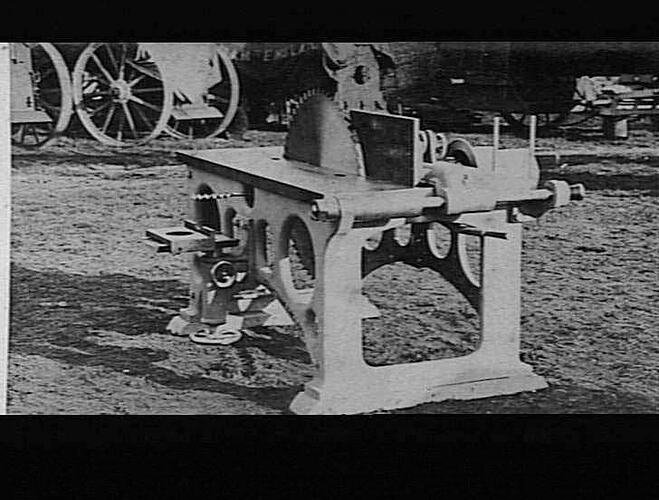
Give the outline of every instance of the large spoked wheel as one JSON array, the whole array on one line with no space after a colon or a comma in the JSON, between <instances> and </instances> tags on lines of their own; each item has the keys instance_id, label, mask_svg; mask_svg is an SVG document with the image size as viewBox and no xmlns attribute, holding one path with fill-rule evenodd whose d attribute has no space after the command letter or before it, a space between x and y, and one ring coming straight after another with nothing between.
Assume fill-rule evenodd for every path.
<instances>
[{"instance_id":1,"label":"large spoked wheel","mask_svg":"<svg viewBox=\"0 0 659 500\"><path fill-rule=\"evenodd\" d=\"M76 111L85 129L95 138L106 145L124 146L144 143L156 137L164 130L172 108L172 90L159 67L148 55L140 52L136 43L92 43L83 50L76 63L73 72L73 94Z\"/></svg>"},{"instance_id":2,"label":"large spoked wheel","mask_svg":"<svg viewBox=\"0 0 659 500\"><path fill-rule=\"evenodd\" d=\"M238 75L234 65L226 51L220 47L215 47L209 58L207 71L202 73L201 77L206 81L205 93L202 97L204 104L219 111L218 117L187 120L176 118L181 116L176 110L185 111L185 104L179 97L174 97L174 108L175 112L170 118L165 129L170 136L181 139L204 138L213 138L224 132L231 123L238 109L240 91Z\"/></svg>"},{"instance_id":3,"label":"large spoked wheel","mask_svg":"<svg viewBox=\"0 0 659 500\"><path fill-rule=\"evenodd\" d=\"M61 55L51 43L28 43L23 45L30 51L32 66L32 79L34 91L34 106L36 110L45 112L51 119L51 123L11 123L11 134L12 143L25 147L36 147L44 145L56 136L64 132L68 126L73 112L71 82L68 70L64 60Z\"/></svg>"}]
</instances>

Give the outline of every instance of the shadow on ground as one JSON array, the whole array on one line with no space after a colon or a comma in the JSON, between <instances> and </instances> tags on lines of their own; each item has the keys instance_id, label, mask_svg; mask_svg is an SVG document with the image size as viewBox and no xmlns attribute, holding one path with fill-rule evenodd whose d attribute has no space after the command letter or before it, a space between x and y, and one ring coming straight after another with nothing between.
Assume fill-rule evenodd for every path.
<instances>
[{"instance_id":1,"label":"shadow on ground","mask_svg":"<svg viewBox=\"0 0 659 500\"><path fill-rule=\"evenodd\" d=\"M186 284L174 280L151 281L120 274L86 276L50 271L40 272L13 265L11 271L11 313L10 352L46 357L64 364L85 367L100 367L150 381L180 391L198 390L219 393L250 401L285 413L295 394L302 388L298 385L251 386L218 380L200 375L186 375L155 364L168 358L170 353L165 349L117 346L94 342L94 332L98 330L132 337L169 338L161 333L172 312L185 305ZM655 413L658 408L649 400L633 394L591 389L560 383L542 391L470 401L451 401L427 404L392 413ZM311 363L302 344L296 337L267 328L270 339L252 338L247 345L241 342L228 347L240 360L240 377L250 377L256 370L250 349L256 348L270 356L290 362ZM219 372L232 370L232 366L219 364L210 368ZM560 374L561 367L557 366L555 371Z\"/></svg>"},{"instance_id":2,"label":"shadow on ground","mask_svg":"<svg viewBox=\"0 0 659 500\"><path fill-rule=\"evenodd\" d=\"M50 271L40 272L13 265L11 272L11 309L10 352L42 356L65 364L92 367L100 367L146 379L173 389L211 391L249 400L279 410L285 410L300 386L249 387L202 376L187 376L154 364L169 358L169 353L163 349L114 346L93 342L94 331L112 332L127 336L162 335L165 326L175 311L186 305L187 285L178 281L150 281L120 274L85 276ZM272 340L249 339L249 346L259 348L270 356L310 363L300 339L271 330L267 331ZM241 360L241 376L250 377L251 354L243 341L230 347ZM211 367L219 371L221 366Z\"/></svg>"},{"instance_id":3,"label":"shadow on ground","mask_svg":"<svg viewBox=\"0 0 659 500\"><path fill-rule=\"evenodd\" d=\"M424 404L411 409L397 410L391 413L446 414L460 413L471 414L509 414L557 414L561 413L572 414L598 414L657 413L658 408L652 401L639 395L619 392L590 389L571 384L558 383L535 393L530 392L484 399L480 400L458 401L449 401Z\"/></svg>"}]
</instances>

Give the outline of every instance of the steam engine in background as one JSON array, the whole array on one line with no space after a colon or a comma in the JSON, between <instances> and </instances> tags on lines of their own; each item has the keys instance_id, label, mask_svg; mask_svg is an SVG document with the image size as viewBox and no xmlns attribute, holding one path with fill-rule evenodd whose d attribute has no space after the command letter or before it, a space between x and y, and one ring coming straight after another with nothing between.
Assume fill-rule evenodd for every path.
<instances>
[{"instance_id":1,"label":"steam engine in background","mask_svg":"<svg viewBox=\"0 0 659 500\"><path fill-rule=\"evenodd\" d=\"M337 68L336 47L357 45L370 47L368 62L351 61L352 73L358 68L367 68L367 79L378 79L382 95L369 100L383 100L388 112L418 115L427 121L452 123L473 118L474 112L483 111L502 114L513 127L523 130L530 115L537 115L540 129L565 124L570 114L579 113L579 117L602 116L613 122L634 116L659 114L659 42L532 42L402 42L343 44L246 43L238 52L235 61L240 74L244 98L250 105L250 120L254 125L266 118L275 122L275 115L287 120L285 111L301 92L317 87L332 95L336 95L336 82L331 76L331 67Z\"/></svg>"}]
</instances>

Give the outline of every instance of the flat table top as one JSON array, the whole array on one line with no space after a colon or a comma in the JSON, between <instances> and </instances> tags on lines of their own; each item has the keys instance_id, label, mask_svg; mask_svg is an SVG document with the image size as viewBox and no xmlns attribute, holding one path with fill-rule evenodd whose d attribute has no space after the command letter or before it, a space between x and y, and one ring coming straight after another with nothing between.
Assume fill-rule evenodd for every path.
<instances>
[{"instance_id":1,"label":"flat table top","mask_svg":"<svg viewBox=\"0 0 659 500\"><path fill-rule=\"evenodd\" d=\"M329 195L362 193L366 196L370 193L392 190L409 189L404 186L384 181L370 180L358 175L320 168L306 163L283 159L283 147L257 147L177 152L178 157L192 167L214 173L226 178L246 183L260 189L275 192L296 199L308 201L325 197Z\"/></svg>"}]
</instances>

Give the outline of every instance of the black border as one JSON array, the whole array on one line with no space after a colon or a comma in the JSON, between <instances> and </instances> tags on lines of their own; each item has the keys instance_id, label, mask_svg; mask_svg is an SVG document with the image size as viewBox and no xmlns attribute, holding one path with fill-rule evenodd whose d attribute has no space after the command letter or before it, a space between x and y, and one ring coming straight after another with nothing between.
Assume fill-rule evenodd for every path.
<instances>
[{"instance_id":1,"label":"black border","mask_svg":"<svg viewBox=\"0 0 659 500\"><path fill-rule=\"evenodd\" d=\"M310 2L293 6L289 3L246 2L186 3L118 3L66 4L60 1L47 3L12 2L0 17L0 34L6 41L25 41L29 40L59 42L102 41L306 41L322 40L343 41L489 40L659 40L659 8L650 2L634 8L617 5L575 3L563 5L557 2L490 2L378 3Z\"/></svg>"},{"instance_id":2,"label":"black border","mask_svg":"<svg viewBox=\"0 0 659 500\"><path fill-rule=\"evenodd\" d=\"M659 443L659 426L655 415L542 415L508 414L488 415L480 414L408 415L298 416L289 414L268 416L197 416L193 415L131 416L33 416L10 415L0 419L0 443L4 450L27 451L49 451L61 448L94 450L119 445L152 448L188 445L229 448L233 446L249 449L283 443L284 449L300 447L328 449L362 443L366 447L384 447L393 449L422 448L432 449L453 445L495 447L514 445L575 449L605 445L642 447Z\"/></svg>"},{"instance_id":3,"label":"black border","mask_svg":"<svg viewBox=\"0 0 659 500\"><path fill-rule=\"evenodd\" d=\"M659 40L658 15L647 5L625 11L621 6L607 7L540 5L536 3L481 6L472 2L461 8L443 3L434 6L418 3L407 11L399 5L390 6L325 4L322 10L310 6L293 8L259 3L196 5L190 4L129 6L121 4L74 4L66 7L60 2L22 6L13 1L0 18L0 32L6 41L32 40L57 42L103 40L189 41L208 40L240 41L325 40L342 41L493 40ZM0 420L0 443L9 451L45 456L54 450L82 453L124 447L159 449L193 446L221 450L239 462L271 448L282 453L276 460L287 462L289 454L298 449L323 453L342 464L345 456L337 451L354 445L357 450L372 450L382 460L396 455L397 450L415 450L429 463L450 445L472 448L526 446L542 449L582 450L591 446L621 445L638 450L659 441L656 416L450 415L383 415L352 417L190 417L60 417L8 416ZM304 463L308 457L297 455L298 463ZM179 458L172 456L174 472Z\"/></svg>"}]
</instances>

